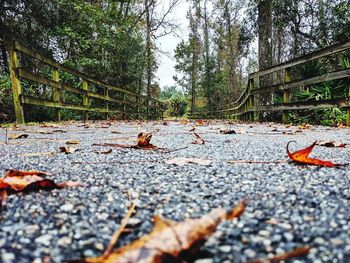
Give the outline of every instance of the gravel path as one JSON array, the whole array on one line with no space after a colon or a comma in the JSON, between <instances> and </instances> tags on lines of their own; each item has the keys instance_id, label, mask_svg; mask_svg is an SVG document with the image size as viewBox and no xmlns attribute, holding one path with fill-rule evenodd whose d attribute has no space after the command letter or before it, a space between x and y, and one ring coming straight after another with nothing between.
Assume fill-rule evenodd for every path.
<instances>
[{"instance_id":1,"label":"gravel path","mask_svg":"<svg viewBox=\"0 0 350 263\"><path fill-rule=\"evenodd\" d=\"M90 123L89 128L82 127L82 123L71 123L59 128L32 126L25 127L29 137L25 139L11 140L5 145L5 128L0 128L0 171L7 169L39 170L52 173L55 181L81 181L84 187L10 195L5 209L0 212L0 261L4 263L17 262L61 262L66 259L97 256L101 254L126 213L131 197L137 201L137 211L130 222L131 233L122 236L117 245L121 246L149 232L152 227L152 218L156 213L173 220L198 217L219 206L230 208L243 198L249 197L251 200L243 216L237 221L220 223L217 231L205 244L195 263L226 262L242 262L290 250L298 246L307 245L312 247L310 254L292 262L350 262L350 165L339 168L323 168L286 163L274 164L228 164L228 160L246 160L269 161L286 159L285 145L291 140L297 141L291 147L293 151L306 147L316 140L333 140L350 144L350 129L315 127L295 133L298 127L287 127L277 124L231 124L224 122L215 122L195 128L205 141L205 145L191 144L195 137L189 132L191 124L151 122L146 123L126 122L115 122L108 128L101 128L101 123ZM187 149L169 152L114 148L111 154L97 154L93 151L108 151L111 147L92 146L93 143L110 143L133 144L138 133L145 130L153 133L152 144L171 150L188 146ZM350 163L350 148L329 148L316 146L311 156L340 163ZM169 165L164 161L176 157L192 157L213 160L210 166L192 164L181 166ZM58 153L58 148L73 139L81 140L78 151L71 154ZM227 135L218 133L218 128L231 128L242 133ZM67 133L40 134L39 130L53 131L60 129ZM55 151L54 155L34 155ZM9 133L24 133L21 131L9 131Z\"/></svg>"}]
</instances>

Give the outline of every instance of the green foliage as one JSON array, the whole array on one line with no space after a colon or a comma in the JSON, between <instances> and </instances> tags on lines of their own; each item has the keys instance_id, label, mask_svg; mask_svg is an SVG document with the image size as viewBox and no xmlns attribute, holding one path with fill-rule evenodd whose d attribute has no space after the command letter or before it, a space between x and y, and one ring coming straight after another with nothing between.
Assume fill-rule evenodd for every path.
<instances>
[{"instance_id":1,"label":"green foliage","mask_svg":"<svg viewBox=\"0 0 350 263\"><path fill-rule=\"evenodd\" d=\"M167 109L164 114L167 117L181 117L189 110L188 107L188 100L184 94L180 91L177 90L176 86L169 86L171 87L166 87L161 91L160 98L165 104L167 108Z\"/></svg>"},{"instance_id":2,"label":"green foliage","mask_svg":"<svg viewBox=\"0 0 350 263\"><path fill-rule=\"evenodd\" d=\"M13 121L14 112L13 103L12 93L11 84L10 78L8 74L5 74L0 77L0 122L6 122Z\"/></svg>"}]
</instances>

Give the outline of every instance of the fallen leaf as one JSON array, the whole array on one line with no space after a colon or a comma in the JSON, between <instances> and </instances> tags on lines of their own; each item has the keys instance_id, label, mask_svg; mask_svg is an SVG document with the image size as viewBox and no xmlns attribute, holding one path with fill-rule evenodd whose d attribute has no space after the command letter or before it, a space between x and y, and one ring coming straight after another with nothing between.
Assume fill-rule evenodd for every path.
<instances>
[{"instance_id":1,"label":"fallen leaf","mask_svg":"<svg viewBox=\"0 0 350 263\"><path fill-rule=\"evenodd\" d=\"M69 140L71 141L67 141L66 144L80 144L80 140Z\"/></svg>"},{"instance_id":2,"label":"fallen leaf","mask_svg":"<svg viewBox=\"0 0 350 263\"><path fill-rule=\"evenodd\" d=\"M243 214L246 205L246 201L242 201L231 211L227 212L224 208L217 208L198 219L189 219L181 222L177 222L165 219L158 216L154 217L154 228L150 233L133 242L128 245L119 248L113 251L110 248L114 245L114 241L109 244L109 249L102 256L95 258L89 258L71 261L69 262L105 263L128 262L152 262L156 263L165 262L184 262L194 256L209 237L215 232L218 225L225 220L231 220L239 217Z\"/></svg>"},{"instance_id":3,"label":"fallen leaf","mask_svg":"<svg viewBox=\"0 0 350 263\"><path fill-rule=\"evenodd\" d=\"M203 124L204 124L202 119L198 119L196 123L197 126L203 126Z\"/></svg>"},{"instance_id":4,"label":"fallen leaf","mask_svg":"<svg viewBox=\"0 0 350 263\"><path fill-rule=\"evenodd\" d=\"M121 134L121 132L119 131L111 131L112 134Z\"/></svg>"},{"instance_id":5,"label":"fallen leaf","mask_svg":"<svg viewBox=\"0 0 350 263\"><path fill-rule=\"evenodd\" d=\"M18 139L26 138L30 135L28 134L9 134L8 137L9 140L13 140Z\"/></svg>"},{"instance_id":6,"label":"fallen leaf","mask_svg":"<svg viewBox=\"0 0 350 263\"><path fill-rule=\"evenodd\" d=\"M56 133L66 133L68 132L60 129L56 129L58 130L54 130L51 132Z\"/></svg>"},{"instance_id":7,"label":"fallen leaf","mask_svg":"<svg viewBox=\"0 0 350 263\"><path fill-rule=\"evenodd\" d=\"M299 150L293 153L290 152L288 147L291 142L288 142L287 146L286 147L287 153L290 159L297 163L312 165L327 167L334 167L339 166L339 164L335 164L329 161L327 161L311 158L308 157L311 152L316 144L316 142L313 143L313 144L306 148L301 150Z\"/></svg>"},{"instance_id":8,"label":"fallen leaf","mask_svg":"<svg viewBox=\"0 0 350 263\"><path fill-rule=\"evenodd\" d=\"M304 247L299 247L291 251L276 255L270 258L262 259L260 259L249 261L249 263L277 263L277 262L289 260L297 257L301 257L307 255L309 252L311 248L307 246L302 246Z\"/></svg>"},{"instance_id":9,"label":"fallen leaf","mask_svg":"<svg viewBox=\"0 0 350 263\"><path fill-rule=\"evenodd\" d=\"M161 124L164 126L168 126L168 122L166 121L165 121Z\"/></svg>"},{"instance_id":10,"label":"fallen leaf","mask_svg":"<svg viewBox=\"0 0 350 263\"><path fill-rule=\"evenodd\" d=\"M56 128L61 127L59 125L51 123L45 123L40 126L42 127L47 127Z\"/></svg>"},{"instance_id":11,"label":"fallen leaf","mask_svg":"<svg viewBox=\"0 0 350 263\"><path fill-rule=\"evenodd\" d=\"M94 151L95 153L100 154L108 154L112 153L112 149L110 149L106 151Z\"/></svg>"},{"instance_id":12,"label":"fallen leaf","mask_svg":"<svg viewBox=\"0 0 350 263\"><path fill-rule=\"evenodd\" d=\"M308 124L301 124L300 126L299 124L299 129L309 129L313 126L312 125Z\"/></svg>"},{"instance_id":13,"label":"fallen leaf","mask_svg":"<svg viewBox=\"0 0 350 263\"><path fill-rule=\"evenodd\" d=\"M235 130L225 129L220 129L219 132L221 134L236 134L236 131Z\"/></svg>"},{"instance_id":14,"label":"fallen leaf","mask_svg":"<svg viewBox=\"0 0 350 263\"><path fill-rule=\"evenodd\" d=\"M168 160L165 161L166 164L172 164L176 165L181 166L188 164L194 164L205 165L209 165L213 162L210 160L208 160L196 158L186 158L178 157L180 158L175 158Z\"/></svg>"},{"instance_id":15,"label":"fallen leaf","mask_svg":"<svg viewBox=\"0 0 350 263\"><path fill-rule=\"evenodd\" d=\"M195 131L195 127L194 126L188 131L190 132L194 132Z\"/></svg>"},{"instance_id":16,"label":"fallen leaf","mask_svg":"<svg viewBox=\"0 0 350 263\"><path fill-rule=\"evenodd\" d=\"M152 137L152 134L150 133L142 132L138 134L138 142L137 146L141 148L154 148L154 145L150 144L150 141Z\"/></svg>"},{"instance_id":17,"label":"fallen leaf","mask_svg":"<svg viewBox=\"0 0 350 263\"><path fill-rule=\"evenodd\" d=\"M205 144L204 138L203 140L197 133L193 132L193 133L196 138L196 140L190 143L193 144L198 144L202 145Z\"/></svg>"},{"instance_id":18,"label":"fallen leaf","mask_svg":"<svg viewBox=\"0 0 350 263\"><path fill-rule=\"evenodd\" d=\"M338 143L334 141L316 141L316 145L320 146L329 147L335 147L342 148L346 147L347 144L343 143Z\"/></svg>"},{"instance_id":19,"label":"fallen leaf","mask_svg":"<svg viewBox=\"0 0 350 263\"><path fill-rule=\"evenodd\" d=\"M49 175L49 173L37 171L6 170L2 178L0 178L0 195L1 199L0 201L2 206L5 206L8 193L9 194L18 192L29 191L48 190L55 189L59 189L67 187L79 186L81 184L76 182L71 182L55 183L53 180L42 177Z\"/></svg>"},{"instance_id":20,"label":"fallen leaf","mask_svg":"<svg viewBox=\"0 0 350 263\"><path fill-rule=\"evenodd\" d=\"M45 130L38 130L38 133L43 134L52 134L53 132Z\"/></svg>"},{"instance_id":21,"label":"fallen leaf","mask_svg":"<svg viewBox=\"0 0 350 263\"><path fill-rule=\"evenodd\" d=\"M189 121L185 119L182 119L180 122L181 125L187 125Z\"/></svg>"},{"instance_id":22,"label":"fallen leaf","mask_svg":"<svg viewBox=\"0 0 350 263\"><path fill-rule=\"evenodd\" d=\"M62 152L68 154L75 153L73 152L77 151L77 148L72 147L68 146L61 146L63 147L59 147L60 152Z\"/></svg>"}]
</instances>

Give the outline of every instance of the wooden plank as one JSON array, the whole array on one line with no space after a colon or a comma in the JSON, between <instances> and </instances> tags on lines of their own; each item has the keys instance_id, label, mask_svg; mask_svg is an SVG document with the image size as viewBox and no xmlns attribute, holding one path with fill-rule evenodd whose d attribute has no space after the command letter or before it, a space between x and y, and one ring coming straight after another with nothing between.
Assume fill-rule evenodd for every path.
<instances>
[{"instance_id":1,"label":"wooden plank","mask_svg":"<svg viewBox=\"0 0 350 263\"><path fill-rule=\"evenodd\" d=\"M19 124L24 124L24 115L23 108L20 101L20 96L22 92L22 89L18 74L17 73L17 68L19 67L19 63L15 49L13 47L9 47L9 56L10 76L11 80L13 97L15 112L16 118L16 122Z\"/></svg>"},{"instance_id":2,"label":"wooden plank","mask_svg":"<svg viewBox=\"0 0 350 263\"><path fill-rule=\"evenodd\" d=\"M267 69L256 72L249 75L249 78L255 78L272 73L278 71L305 63L309 61L317 59L331 55L350 49L350 41L345 41L323 49L318 51L313 52L291 60L287 62L268 68Z\"/></svg>"},{"instance_id":3,"label":"wooden plank","mask_svg":"<svg viewBox=\"0 0 350 263\"><path fill-rule=\"evenodd\" d=\"M18 50L25 54L30 56L46 64L77 76L87 81L95 84L99 86L105 87L111 90L119 91L119 92L131 95L137 97L147 98L147 96L138 94L122 88L116 87L95 79L90 77L84 73L78 71L70 67L61 64L40 54L40 53L26 47L15 41L14 45L16 50ZM159 100L152 98L150 98L150 100L158 102L160 102Z\"/></svg>"},{"instance_id":4,"label":"wooden plank","mask_svg":"<svg viewBox=\"0 0 350 263\"><path fill-rule=\"evenodd\" d=\"M50 79L48 79L39 75L35 74L32 73L21 68L18 68L18 75L22 78L45 85L50 86L50 87L59 89L60 87L59 81L58 83L57 81Z\"/></svg>"},{"instance_id":5,"label":"wooden plank","mask_svg":"<svg viewBox=\"0 0 350 263\"><path fill-rule=\"evenodd\" d=\"M83 96L82 103L85 108L89 108L89 97L87 96L88 90L88 82L84 79L83 78L82 85L82 91L83 89L86 93L87 94L83 94ZM85 111L83 113L83 121L85 122L88 118L88 113L89 112Z\"/></svg>"},{"instance_id":6,"label":"wooden plank","mask_svg":"<svg viewBox=\"0 0 350 263\"><path fill-rule=\"evenodd\" d=\"M350 69L344 69L346 70L341 70L336 72L332 72L324 74L314 77L303 80L292 81L286 84L282 83L275 84L268 87L253 90L253 94L268 93L278 91L282 91L295 88L317 84L324 82L329 81L350 77Z\"/></svg>"},{"instance_id":7,"label":"wooden plank","mask_svg":"<svg viewBox=\"0 0 350 263\"><path fill-rule=\"evenodd\" d=\"M31 96L23 95L21 98L22 103L25 104L33 105L50 107L57 108L68 109L72 110L89 111L105 113L121 113L121 111L117 110L108 110L108 111L104 108L89 108L82 106L70 104L61 103L52 101L50 101L35 97Z\"/></svg>"},{"instance_id":8,"label":"wooden plank","mask_svg":"<svg viewBox=\"0 0 350 263\"><path fill-rule=\"evenodd\" d=\"M272 105L260 106L256 108L256 111L266 111L287 110L296 110L305 109L310 110L327 108L340 107L345 108L350 107L350 99L348 98L342 98L338 99L331 100L313 101L298 102L290 103L285 103L276 105Z\"/></svg>"},{"instance_id":9,"label":"wooden plank","mask_svg":"<svg viewBox=\"0 0 350 263\"><path fill-rule=\"evenodd\" d=\"M287 83L291 82L291 68L286 68L284 74L284 82ZM283 102L285 103L289 103L290 99L290 90L284 90L283 97ZM288 111L283 111L282 118L282 122L286 124L288 123L289 119L289 115Z\"/></svg>"},{"instance_id":10,"label":"wooden plank","mask_svg":"<svg viewBox=\"0 0 350 263\"><path fill-rule=\"evenodd\" d=\"M61 100L61 91L62 93L61 87L59 88L54 88L53 93L53 100L56 102L60 102ZM52 80L59 83L59 73L57 68L53 68L52 71ZM61 113L60 109L55 109L55 113L56 121L61 121Z\"/></svg>"}]
</instances>

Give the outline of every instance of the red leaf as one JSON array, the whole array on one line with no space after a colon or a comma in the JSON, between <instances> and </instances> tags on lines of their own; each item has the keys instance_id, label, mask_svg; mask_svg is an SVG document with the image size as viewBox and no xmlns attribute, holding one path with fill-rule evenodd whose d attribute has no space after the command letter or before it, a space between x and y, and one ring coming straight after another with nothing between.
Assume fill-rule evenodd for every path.
<instances>
[{"instance_id":1,"label":"red leaf","mask_svg":"<svg viewBox=\"0 0 350 263\"><path fill-rule=\"evenodd\" d=\"M290 152L288 148L290 143L289 141L286 147L287 153L289 157L290 158L295 162L303 164L314 165L319 166L330 167L334 167L339 166L339 164L335 164L329 161L327 161L311 158L308 157L311 152L316 144L316 142L313 143L313 144L306 148L301 150L299 150L293 153Z\"/></svg>"},{"instance_id":2,"label":"red leaf","mask_svg":"<svg viewBox=\"0 0 350 263\"><path fill-rule=\"evenodd\" d=\"M73 182L56 183L52 180L41 177L49 174L48 173L37 171L28 171L12 170L8 170L0 180L0 200L2 205L5 205L7 196L8 193L23 192L45 190L60 189L66 187L77 186L81 183Z\"/></svg>"}]
</instances>

